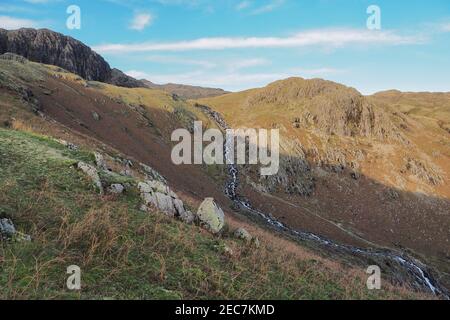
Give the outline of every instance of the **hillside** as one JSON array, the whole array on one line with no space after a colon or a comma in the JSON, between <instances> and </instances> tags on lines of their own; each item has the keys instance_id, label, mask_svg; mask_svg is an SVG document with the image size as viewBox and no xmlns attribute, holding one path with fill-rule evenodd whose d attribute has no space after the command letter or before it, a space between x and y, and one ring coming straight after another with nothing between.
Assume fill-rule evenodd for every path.
<instances>
[{"instance_id":1,"label":"hillside","mask_svg":"<svg viewBox=\"0 0 450 320\"><path fill-rule=\"evenodd\" d=\"M355 90L336 83L319 79L305 80L298 77L270 83L267 87L198 100L198 105L207 106L220 113L231 127L264 128L279 128L281 137L281 161L279 174L263 179L258 176L259 168L252 166L240 167L241 179L240 193L260 210L270 214L283 223L300 230L307 230L346 243L352 243L365 240L374 244L408 251L442 271L441 276L448 283L449 236L450 188L448 182L450 174L450 138L447 131L440 128L445 120L450 100L447 94L436 94L439 100L428 100L427 95L405 95L414 106L413 110L408 106L405 98L399 102L403 107L399 109L394 102L379 96L365 97ZM342 231L351 239L342 237Z\"/></svg>"},{"instance_id":2,"label":"hillside","mask_svg":"<svg viewBox=\"0 0 450 320\"><path fill-rule=\"evenodd\" d=\"M409 289L387 285L380 291L368 291L365 286L364 268L344 266L263 229L229 210L228 203L214 179L220 179L220 171L202 168L172 167L167 159L170 150L167 139L172 127L189 126L193 118L199 118L213 126L204 115L193 106L174 100L166 92L141 88L129 89L88 81L55 67L35 63L9 56L7 60L0 59L0 153L2 157L0 164L0 218L11 220L17 231L11 238L2 238L0 249L0 275L1 298L90 299L265 299L340 299L427 298L426 295L414 293ZM214 196L225 212L226 226L221 235L213 235L197 224L187 224L156 208L142 208L143 195L138 183L149 180L167 181L174 191L188 209L195 212L203 198ZM67 265L78 264L82 271L82 292L70 292L64 287ZM236 238L234 233L238 227L245 227L258 241L247 242ZM98 181L91 172L98 172ZM126 189L119 192L118 184Z\"/></svg>"},{"instance_id":3,"label":"hillside","mask_svg":"<svg viewBox=\"0 0 450 320\"><path fill-rule=\"evenodd\" d=\"M158 89L163 90L176 95L184 99L197 99L201 98L212 97L222 95L228 93L222 89L214 88L208 88L197 86L192 86L180 84L171 84L173 83L161 85L153 83L147 80L139 80L143 83L149 88Z\"/></svg>"},{"instance_id":4,"label":"hillside","mask_svg":"<svg viewBox=\"0 0 450 320\"><path fill-rule=\"evenodd\" d=\"M380 103L384 104L393 110L404 113L422 123L428 127L438 127L450 133L450 93L438 93L424 92L420 93L404 92L393 90L391 91L380 92L369 97Z\"/></svg>"}]
</instances>

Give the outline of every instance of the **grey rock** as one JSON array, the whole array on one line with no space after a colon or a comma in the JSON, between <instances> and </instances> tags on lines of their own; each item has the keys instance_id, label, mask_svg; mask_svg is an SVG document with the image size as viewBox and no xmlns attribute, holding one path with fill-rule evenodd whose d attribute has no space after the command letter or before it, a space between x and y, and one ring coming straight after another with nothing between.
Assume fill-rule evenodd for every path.
<instances>
[{"instance_id":1,"label":"grey rock","mask_svg":"<svg viewBox=\"0 0 450 320\"><path fill-rule=\"evenodd\" d=\"M141 198L144 202L144 207L149 205L161 211L167 215L171 217L176 217L186 223L192 223L195 219L195 217L190 211L186 210L183 201L179 199L177 195L166 185L160 181L154 180L149 181L141 182L137 185L141 195Z\"/></svg>"},{"instance_id":2,"label":"grey rock","mask_svg":"<svg viewBox=\"0 0 450 320\"><path fill-rule=\"evenodd\" d=\"M125 191L125 187L121 184L113 184L108 188L108 192L115 194L121 194Z\"/></svg>"},{"instance_id":3,"label":"grey rock","mask_svg":"<svg viewBox=\"0 0 450 320\"><path fill-rule=\"evenodd\" d=\"M80 161L77 165L78 169L82 171L91 179L94 184L98 189L101 195L105 192L104 191L97 169L93 166Z\"/></svg>"},{"instance_id":4,"label":"grey rock","mask_svg":"<svg viewBox=\"0 0 450 320\"><path fill-rule=\"evenodd\" d=\"M172 199L169 195L158 192L155 192L155 196L157 201L158 207L161 211L162 211L167 215L171 217L175 217L176 213L176 210Z\"/></svg>"},{"instance_id":5,"label":"grey rock","mask_svg":"<svg viewBox=\"0 0 450 320\"><path fill-rule=\"evenodd\" d=\"M201 224L208 230L213 234L217 234L221 232L224 226L225 222L225 217L223 211L217 204L213 198L206 198L199 207L197 212L197 216Z\"/></svg>"},{"instance_id":6,"label":"grey rock","mask_svg":"<svg viewBox=\"0 0 450 320\"><path fill-rule=\"evenodd\" d=\"M16 233L17 232L13 223L10 219L2 218L4 219L0 219L0 236L4 239L9 239L13 237Z\"/></svg>"},{"instance_id":7,"label":"grey rock","mask_svg":"<svg viewBox=\"0 0 450 320\"><path fill-rule=\"evenodd\" d=\"M108 170L108 167L104 159L103 155L97 152L94 153L95 159L95 160L97 167L103 170Z\"/></svg>"},{"instance_id":8,"label":"grey rock","mask_svg":"<svg viewBox=\"0 0 450 320\"><path fill-rule=\"evenodd\" d=\"M16 30L6 30L0 28L0 54L7 53L6 59L15 59L11 54L19 55L33 62L43 63L58 66L68 71L76 74L89 81L98 81L126 87L147 87L144 83L126 75L118 69L111 69L110 65L98 54L81 42L71 37L46 29L39 29L23 28Z\"/></svg>"},{"instance_id":9,"label":"grey rock","mask_svg":"<svg viewBox=\"0 0 450 320\"><path fill-rule=\"evenodd\" d=\"M68 142L65 140L61 140L63 139L57 141L66 147L70 150L72 151L76 151L80 148L78 146L70 142Z\"/></svg>"},{"instance_id":10,"label":"grey rock","mask_svg":"<svg viewBox=\"0 0 450 320\"><path fill-rule=\"evenodd\" d=\"M94 111L93 110L92 115L93 119L97 121L100 121L101 119L100 115L96 112Z\"/></svg>"}]
</instances>

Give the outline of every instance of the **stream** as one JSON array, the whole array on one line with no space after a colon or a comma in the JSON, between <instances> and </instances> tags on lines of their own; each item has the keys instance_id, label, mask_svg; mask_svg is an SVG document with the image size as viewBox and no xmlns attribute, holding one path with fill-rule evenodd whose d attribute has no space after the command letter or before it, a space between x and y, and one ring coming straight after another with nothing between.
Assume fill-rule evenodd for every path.
<instances>
[{"instance_id":1,"label":"stream","mask_svg":"<svg viewBox=\"0 0 450 320\"><path fill-rule=\"evenodd\" d=\"M450 298L447 289L436 281L429 272L429 267L416 259L408 256L403 252L398 252L388 249L365 249L337 243L329 239L310 232L295 230L279 221L271 215L260 211L254 208L250 202L238 194L239 178L239 170L237 165L228 163L234 163L234 159L231 159L233 153L230 149L234 147L234 142L227 140L224 147L225 158L229 177L225 187L225 194L238 208L247 212L252 215L257 217L267 225L279 232L289 235L300 241L310 241L324 248L347 254L364 258L367 260L376 259L383 259L391 263L389 265L397 265L405 271L410 277L418 288L449 300ZM201 105L196 106L215 121L223 131L230 128L222 116L222 115L208 107Z\"/></svg>"}]
</instances>

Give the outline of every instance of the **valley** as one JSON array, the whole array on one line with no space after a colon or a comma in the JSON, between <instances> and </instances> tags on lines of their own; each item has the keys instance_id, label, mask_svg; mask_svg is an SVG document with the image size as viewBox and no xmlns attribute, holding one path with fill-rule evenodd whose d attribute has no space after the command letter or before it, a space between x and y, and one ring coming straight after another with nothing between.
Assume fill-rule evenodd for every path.
<instances>
[{"instance_id":1,"label":"valley","mask_svg":"<svg viewBox=\"0 0 450 320\"><path fill-rule=\"evenodd\" d=\"M181 96L164 87L131 86L104 78L94 79L64 69L64 61L33 61L12 53L0 55L0 145L2 153L0 218L9 219L25 234L31 236L32 242L2 242L0 285L5 288L4 297L73 297L56 285L62 276L56 273L67 262L78 259L88 271L87 289L81 298L102 297L100 286L107 286L105 295L120 298L262 298L401 298L448 297L449 283L450 175L449 95L445 93L417 93L383 92L365 97L355 89L321 79L290 78L272 83L265 87L234 93L194 89L193 95ZM255 128L280 130L280 170L274 176L260 176L260 165L175 165L171 158L173 130L182 128L192 133L195 121L202 121L204 129ZM200 223L185 224L179 210L167 218L163 209L150 206L153 199L145 189L164 182L165 197L182 201L185 210L193 215L205 200L213 198L224 213L226 223L221 234L212 236ZM376 293L365 288L365 269L371 264L380 265L388 281L384 290ZM81 161L99 172L98 184L104 194L96 194L75 168ZM39 252L44 252L39 265L51 291L33 273L32 260ZM244 228L254 235L250 244L235 238L234 231ZM122 195L111 194L119 183L127 191ZM139 287L139 273L146 274L146 286ZM22 276L30 279L28 283L10 281ZM101 266L101 277L96 276L95 262ZM95 74L94 69L83 69L78 73ZM106 164L98 164L98 154L105 158ZM23 263L20 267L14 264L16 256ZM109 278L124 286L117 289ZM102 63L101 70L114 70ZM231 148L225 145L225 159ZM31 293L26 290L30 285L36 288ZM44 251L49 244L53 251Z\"/></svg>"}]
</instances>

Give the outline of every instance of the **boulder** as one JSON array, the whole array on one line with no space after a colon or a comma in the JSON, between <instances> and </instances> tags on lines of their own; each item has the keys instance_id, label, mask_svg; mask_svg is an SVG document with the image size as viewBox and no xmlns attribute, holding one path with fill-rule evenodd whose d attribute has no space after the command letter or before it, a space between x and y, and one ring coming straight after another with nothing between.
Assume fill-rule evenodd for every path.
<instances>
[{"instance_id":1,"label":"boulder","mask_svg":"<svg viewBox=\"0 0 450 320\"><path fill-rule=\"evenodd\" d=\"M138 188L141 194L141 198L144 202L143 207L151 206L161 211L171 217L176 217L185 222L186 223L191 223L194 221L195 217L190 211L186 210L183 202L167 185L160 181L156 180L150 180L138 183Z\"/></svg>"},{"instance_id":2,"label":"boulder","mask_svg":"<svg viewBox=\"0 0 450 320\"><path fill-rule=\"evenodd\" d=\"M199 207L197 212L197 216L201 224L213 234L217 234L221 232L225 224L225 220L223 211L217 204L213 198L206 198Z\"/></svg>"},{"instance_id":3,"label":"boulder","mask_svg":"<svg viewBox=\"0 0 450 320\"><path fill-rule=\"evenodd\" d=\"M114 194L121 194L125 191L125 187L121 184L113 184L108 188L108 192Z\"/></svg>"},{"instance_id":4,"label":"boulder","mask_svg":"<svg viewBox=\"0 0 450 320\"><path fill-rule=\"evenodd\" d=\"M94 184L98 189L100 193L101 194L105 193L104 192L102 184L96 168L93 166L84 162L80 161L77 165L78 169L82 171L91 179Z\"/></svg>"},{"instance_id":5,"label":"boulder","mask_svg":"<svg viewBox=\"0 0 450 320\"><path fill-rule=\"evenodd\" d=\"M175 217L177 213L176 209L174 205L172 197L166 194L158 192L155 192L155 195L158 209L162 211L167 215L171 217Z\"/></svg>"}]
</instances>

